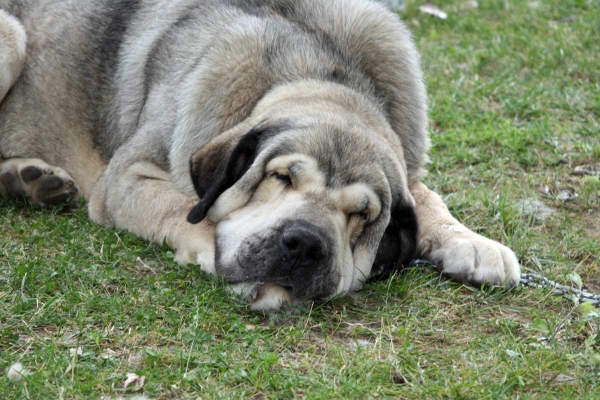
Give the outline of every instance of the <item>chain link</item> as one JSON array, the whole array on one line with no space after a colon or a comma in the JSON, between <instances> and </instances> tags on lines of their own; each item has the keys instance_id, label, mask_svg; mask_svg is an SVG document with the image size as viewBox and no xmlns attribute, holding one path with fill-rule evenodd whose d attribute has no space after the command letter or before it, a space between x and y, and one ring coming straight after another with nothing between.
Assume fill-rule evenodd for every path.
<instances>
[{"instance_id":1,"label":"chain link","mask_svg":"<svg viewBox=\"0 0 600 400\"><path fill-rule=\"evenodd\" d=\"M521 276L520 282L523 286L540 289L551 287L553 293L571 299L574 294L580 301L592 303L595 307L600 307L600 294L596 294L560 284L540 275L528 273L523 273ZM432 264L425 260L414 260L411 264L411 266L420 267L426 267L432 269L438 269Z\"/></svg>"},{"instance_id":2,"label":"chain link","mask_svg":"<svg viewBox=\"0 0 600 400\"><path fill-rule=\"evenodd\" d=\"M600 306L600 295L563 285L542 276L534 274L521 274L521 285L541 289L551 287L553 293L570 299L574 294L580 301L589 302L598 307Z\"/></svg>"}]
</instances>

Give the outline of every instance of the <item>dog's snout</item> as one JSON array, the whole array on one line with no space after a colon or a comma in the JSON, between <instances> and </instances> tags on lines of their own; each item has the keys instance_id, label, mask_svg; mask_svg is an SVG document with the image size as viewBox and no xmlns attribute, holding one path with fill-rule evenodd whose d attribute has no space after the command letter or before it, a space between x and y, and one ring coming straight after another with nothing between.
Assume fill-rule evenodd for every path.
<instances>
[{"instance_id":1,"label":"dog's snout","mask_svg":"<svg viewBox=\"0 0 600 400\"><path fill-rule=\"evenodd\" d=\"M281 237L280 244L284 258L298 266L306 266L317 263L328 257L326 244L325 235L321 228L315 226L304 222L298 222L285 229Z\"/></svg>"},{"instance_id":2,"label":"dog's snout","mask_svg":"<svg viewBox=\"0 0 600 400\"><path fill-rule=\"evenodd\" d=\"M273 296L280 298L279 294L286 292L293 300L318 299L324 299L334 294L338 286L338 275L335 265L336 246L333 239L326 228L302 219L282 220L276 228L263 231L261 235L247 239L236 256L237 268L225 270L221 273L230 283L259 282L263 284L275 285L279 289L271 291Z\"/></svg>"}]
</instances>

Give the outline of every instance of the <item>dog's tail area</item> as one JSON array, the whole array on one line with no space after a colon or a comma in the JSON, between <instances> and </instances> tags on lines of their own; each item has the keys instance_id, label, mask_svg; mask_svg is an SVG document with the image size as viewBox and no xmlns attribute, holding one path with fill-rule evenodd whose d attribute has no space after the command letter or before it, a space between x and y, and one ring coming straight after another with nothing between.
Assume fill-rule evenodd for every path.
<instances>
[{"instance_id":1,"label":"dog's tail area","mask_svg":"<svg viewBox=\"0 0 600 400\"><path fill-rule=\"evenodd\" d=\"M0 8L0 102L4 99L10 88L14 85L22 70L26 57L26 49L27 37L25 29L18 19Z\"/></svg>"}]
</instances>

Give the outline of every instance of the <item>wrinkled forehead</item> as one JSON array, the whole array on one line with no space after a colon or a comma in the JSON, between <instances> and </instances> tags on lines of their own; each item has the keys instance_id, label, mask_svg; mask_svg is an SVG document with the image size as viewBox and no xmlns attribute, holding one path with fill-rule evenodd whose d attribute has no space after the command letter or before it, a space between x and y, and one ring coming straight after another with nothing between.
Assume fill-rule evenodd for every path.
<instances>
[{"instance_id":1,"label":"wrinkled forehead","mask_svg":"<svg viewBox=\"0 0 600 400\"><path fill-rule=\"evenodd\" d=\"M384 198L391 191L397 191L397 182L401 181L397 162L392 155L388 154L391 150L373 134L364 129L347 126L338 127L320 126L294 129L277 136L271 143L271 153L268 159L275 162L279 166L289 166L291 172L301 174L308 179L309 176L319 177L319 184L327 188L334 189L359 184L367 185L377 196Z\"/></svg>"},{"instance_id":2,"label":"wrinkled forehead","mask_svg":"<svg viewBox=\"0 0 600 400\"><path fill-rule=\"evenodd\" d=\"M297 191L309 194L327 192L329 199L335 208L348 213L369 210L371 215L377 215L381 212L382 200L386 194L379 191L367 181L349 181L344 185L331 186L331 175L317 159L310 155L298 153L275 156L266 166L267 171L289 176L292 180ZM378 174L373 174L375 180Z\"/></svg>"},{"instance_id":3,"label":"wrinkled forehead","mask_svg":"<svg viewBox=\"0 0 600 400\"><path fill-rule=\"evenodd\" d=\"M347 186L359 182L368 182L373 185L388 186L388 176L386 176L386 163L389 163L387 149L382 149L380 140L368 130L357 127L347 126L334 126L320 125L291 130L275 138L275 156L294 154L301 154L312 158L316 164L312 166L321 173L324 180L324 185L331 188Z\"/></svg>"}]
</instances>

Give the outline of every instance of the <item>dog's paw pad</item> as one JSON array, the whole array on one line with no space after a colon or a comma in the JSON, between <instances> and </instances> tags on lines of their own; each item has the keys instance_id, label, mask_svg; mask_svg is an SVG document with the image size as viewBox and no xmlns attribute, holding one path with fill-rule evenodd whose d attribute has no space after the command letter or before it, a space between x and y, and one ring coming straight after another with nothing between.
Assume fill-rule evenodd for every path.
<instances>
[{"instance_id":1,"label":"dog's paw pad","mask_svg":"<svg viewBox=\"0 0 600 400\"><path fill-rule=\"evenodd\" d=\"M71 176L64 170L60 168L51 166L39 159L10 159L3 162L0 166L2 171L0 183L3 187L3 197L12 200L27 199L30 203L42 206L50 206L62 204L78 198L79 191L77 186Z\"/></svg>"},{"instance_id":2,"label":"dog's paw pad","mask_svg":"<svg viewBox=\"0 0 600 400\"><path fill-rule=\"evenodd\" d=\"M53 174L43 175L37 182L29 198L32 203L41 205L42 206L52 206L65 203L75 199L78 197L78 189L72 179L65 179L65 177Z\"/></svg>"},{"instance_id":3,"label":"dog's paw pad","mask_svg":"<svg viewBox=\"0 0 600 400\"><path fill-rule=\"evenodd\" d=\"M44 175L45 171L41 169L36 166L30 166L23 168L20 172L20 176L24 183L30 183L35 181L39 179Z\"/></svg>"},{"instance_id":4,"label":"dog's paw pad","mask_svg":"<svg viewBox=\"0 0 600 400\"><path fill-rule=\"evenodd\" d=\"M24 197L24 189L22 181L17 174L9 172L2 172L0 175L0 196L8 200L17 200Z\"/></svg>"}]
</instances>

